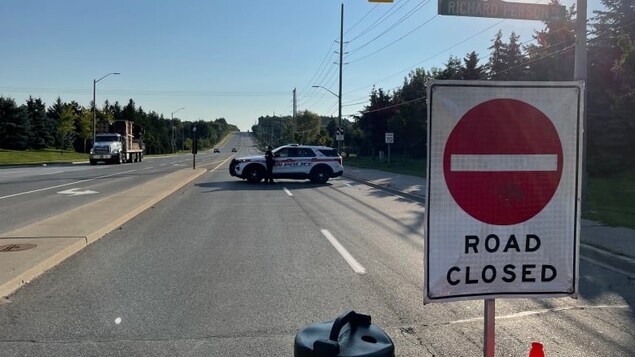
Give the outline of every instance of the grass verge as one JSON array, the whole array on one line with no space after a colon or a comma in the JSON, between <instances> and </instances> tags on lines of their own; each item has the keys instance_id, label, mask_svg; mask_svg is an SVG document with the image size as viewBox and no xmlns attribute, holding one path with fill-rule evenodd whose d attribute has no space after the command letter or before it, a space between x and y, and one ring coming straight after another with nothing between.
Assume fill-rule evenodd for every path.
<instances>
[{"instance_id":1,"label":"grass verge","mask_svg":"<svg viewBox=\"0 0 635 357\"><path fill-rule=\"evenodd\" d=\"M21 151L0 149L0 166L7 165L39 164L48 163L63 162L88 161L88 155L71 151L63 151L55 149L31 150Z\"/></svg>"},{"instance_id":2,"label":"grass verge","mask_svg":"<svg viewBox=\"0 0 635 357\"><path fill-rule=\"evenodd\" d=\"M601 222L610 226L615 226L626 227L635 229L635 170L610 177L601 177L589 178L588 184L587 211L583 213L583 217L589 219Z\"/></svg>"},{"instance_id":3,"label":"grass verge","mask_svg":"<svg viewBox=\"0 0 635 357\"><path fill-rule=\"evenodd\" d=\"M588 182L587 211L583 213L583 218L598 221L609 226L630 228L635 229L635 170L622 174L609 177L591 177ZM391 160L391 165L373 158L352 156L344 159L344 165L373 169L426 178L425 160L421 160L397 158Z\"/></svg>"},{"instance_id":4,"label":"grass verge","mask_svg":"<svg viewBox=\"0 0 635 357\"><path fill-rule=\"evenodd\" d=\"M344 157L344 166L348 165L357 167L373 169L389 172L426 178L426 167L425 160L419 159L406 159L399 157L392 157L389 166L386 158L382 163L376 158L352 156L348 158Z\"/></svg>"}]
</instances>

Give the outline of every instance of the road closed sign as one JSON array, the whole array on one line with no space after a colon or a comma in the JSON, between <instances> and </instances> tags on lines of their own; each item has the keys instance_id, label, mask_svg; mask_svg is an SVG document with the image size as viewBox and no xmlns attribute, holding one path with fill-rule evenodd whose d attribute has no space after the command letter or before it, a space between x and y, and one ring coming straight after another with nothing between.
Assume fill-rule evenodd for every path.
<instances>
[{"instance_id":1,"label":"road closed sign","mask_svg":"<svg viewBox=\"0 0 635 357\"><path fill-rule=\"evenodd\" d=\"M577 296L582 136L583 84L576 82L495 82L473 81L429 81L428 86L428 191L425 220L425 303L501 297L538 297Z\"/></svg>"}]
</instances>

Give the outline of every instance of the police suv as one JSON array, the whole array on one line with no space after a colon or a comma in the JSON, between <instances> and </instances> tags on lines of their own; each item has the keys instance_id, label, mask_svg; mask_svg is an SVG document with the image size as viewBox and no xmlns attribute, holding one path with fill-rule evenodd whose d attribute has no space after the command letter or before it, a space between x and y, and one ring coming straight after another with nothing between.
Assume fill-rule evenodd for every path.
<instances>
[{"instance_id":1,"label":"police suv","mask_svg":"<svg viewBox=\"0 0 635 357\"><path fill-rule=\"evenodd\" d=\"M336 149L323 146L312 146L291 144L279 147L273 150L274 157L275 161L273 169L273 178L298 179L309 179L313 182L322 184L327 182L329 178L341 176L343 173L342 158L338 153ZM266 175L266 164L264 155L258 155L233 159L230 165L229 171L231 175L247 180L253 183L259 183Z\"/></svg>"}]
</instances>

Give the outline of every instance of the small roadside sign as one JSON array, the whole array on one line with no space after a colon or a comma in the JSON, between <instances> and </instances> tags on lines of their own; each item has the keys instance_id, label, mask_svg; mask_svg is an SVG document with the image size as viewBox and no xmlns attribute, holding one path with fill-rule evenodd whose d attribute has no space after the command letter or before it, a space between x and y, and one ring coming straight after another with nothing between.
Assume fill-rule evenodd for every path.
<instances>
[{"instance_id":1,"label":"small roadside sign","mask_svg":"<svg viewBox=\"0 0 635 357\"><path fill-rule=\"evenodd\" d=\"M482 1L480 0L439 0L438 10L438 14L445 15L476 17L482 17L546 21L553 20L560 20L565 18L566 12L566 7L561 5L526 3L508 2L497 0Z\"/></svg>"},{"instance_id":2,"label":"small roadside sign","mask_svg":"<svg viewBox=\"0 0 635 357\"><path fill-rule=\"evenodd\" d=\"M425 220L425 262L424 303L503 297L537 297L578 296L578 256L579 246L583 95L584 89L582 82L522 82L436 81L428 82L428 190Z\"/></svg>"},{"instance_id":3,"label":"small roadside sign","mask_svg":"<svg viewBox=\"0 0 635 357\"><path fill-rule=\"evenodd\" d=\"M386 144L390 144L394 143L394 134L391 132L386 132L385 135L385 142Z\"/></svg>"},{"instance_id":4,"label":"small roadside sign","mask_svg":"<svg viewBox=\"0 0 635 357\"><path fill-rule=\"evenodd\" d=\"M336 129L336 141L344 141L344 128L340 127Z\"/></svg>"}]
</instances>

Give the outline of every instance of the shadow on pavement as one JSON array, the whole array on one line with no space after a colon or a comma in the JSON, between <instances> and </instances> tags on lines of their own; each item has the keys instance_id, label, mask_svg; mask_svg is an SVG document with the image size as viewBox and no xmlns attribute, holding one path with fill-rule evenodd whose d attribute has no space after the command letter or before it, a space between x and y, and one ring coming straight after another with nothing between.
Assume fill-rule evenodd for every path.
<instances>
[{"instance_id":1,"label":"shadow on pavement","mask_svg":"<svg viewBox=\"0 0 635 357\"><path fill-rule=\"evenodd\" d=\"M210 189L209 191L205 191L202 193L210 193L218 191L253 191L276 190L282 190L284 187L290 190L313 189L321 187L328 187L332 185L330 183L322 184L316 184L306 181L276 180L274 184L267 184L263 182L257 183L251 183L245 180L236 180L232 179L231 181L218 181L197 183L196 186Z\"/></svg>"}]
</instances>

